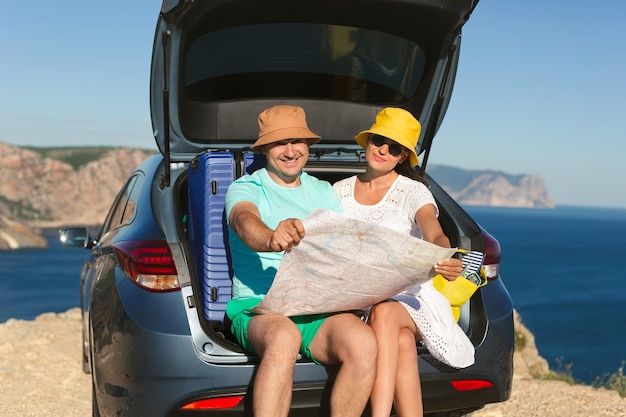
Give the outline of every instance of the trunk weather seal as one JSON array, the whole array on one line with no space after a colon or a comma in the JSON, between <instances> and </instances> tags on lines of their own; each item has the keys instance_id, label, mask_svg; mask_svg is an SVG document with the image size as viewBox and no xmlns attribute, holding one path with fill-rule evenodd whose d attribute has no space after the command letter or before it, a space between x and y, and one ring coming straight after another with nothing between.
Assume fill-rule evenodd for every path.
<instances>
[{"instance_id":1,"label":"trunk weather seal","mask_svg":"<svg viewBox=\"0 0 626 417\"><path fill-rule=\"evenodd\" d=\"M165 30L162 34L163 58L163 72L164 76L163 99L164 133L164 148L163 153L165 166L164 164L165 173L161 175L161 180L159 185L161 189L170 186L171 179L170 166L170 123L169 100L169 85L168 87L167 59L168 43L170 36L170 32Z\"/></svg>"},{"instance_id":2,"label":"trunk weather seal","mask_svg":"<svg viewBox=\"0 0 626 417\"><path fill-rule=\"evenodd\" d=\"M448 52L447 56L446 68L444 72L444 76L439 88L439 91L435 105L428 124L429 128L425 138L428 138L428 143L424 145L425 147L425 152L422 164L420 167L423 173L425 172L428 158L434 135L435 127L439 119L445 98L444 94L449 78L454 56L457 46L453 44Z\"/></svg>"}]
</instances>

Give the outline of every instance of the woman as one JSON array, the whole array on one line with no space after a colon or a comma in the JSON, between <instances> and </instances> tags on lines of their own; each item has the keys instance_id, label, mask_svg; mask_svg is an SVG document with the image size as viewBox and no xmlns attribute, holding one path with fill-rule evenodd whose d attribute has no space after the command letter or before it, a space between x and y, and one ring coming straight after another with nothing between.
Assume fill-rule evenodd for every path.
<instances>
[{"instance_id":1,"label":"woman","mask_svg":"<svg viewBox=\"0 0 626 417\"><path fill-rule=\"evenodd\" d=\"M422 179L413 168L419 162L415 151L421 128L420 124L408 111L398 108L386 108L377 114L375 125L355 136L356 142L365 149L367 167L364 173L337 182L334 186L342 201L344 214L350 217L379 224L401 232L407 233L443 247L451 246L437 219L438 209L433 196ZM423 343L435 358L451 366L461 368L474 363L474 347L454 319L448 301L429 283L410 289L372 307L367 320L375 333L379 349L376 378L370 399L373 417L389 417L393 403L399 416L423 415L423 411L418 368L416 341ZM462 271L462 262L456 258L438 261L434 268L448 280L455 280Z\"/></svg>"}]
</instances>

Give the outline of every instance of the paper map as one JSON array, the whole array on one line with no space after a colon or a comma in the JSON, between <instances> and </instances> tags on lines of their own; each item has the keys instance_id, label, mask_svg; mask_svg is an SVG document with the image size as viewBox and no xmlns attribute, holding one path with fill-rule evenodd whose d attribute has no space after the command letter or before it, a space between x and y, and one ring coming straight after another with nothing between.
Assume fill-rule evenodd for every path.
<instances>
[{"instance_id":1,"label":"paper map","mask_svg":"<svg viewBox=\"0 0 626 417\"><path fill-rule=\"evenodd\" d=\"M351 219L331 210L315 210L303 220L305 236L298 246L285 253L271 287L263 301L253 311L262 314L279 314L288 316L363 309L407 289L424 283L435 275L433 267L437 261L449 258L455 253L456 248L443 248L420 239L371 223Z\"/></svg>"}]
</instances>

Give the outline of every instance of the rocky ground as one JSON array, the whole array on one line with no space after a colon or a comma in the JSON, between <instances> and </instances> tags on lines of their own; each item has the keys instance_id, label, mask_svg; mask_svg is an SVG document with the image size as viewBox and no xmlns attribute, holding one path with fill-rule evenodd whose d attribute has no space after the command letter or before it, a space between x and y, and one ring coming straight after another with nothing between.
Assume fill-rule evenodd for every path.
<instances>
[{"instance_id":1,"label":"rocky ground","mask_svg":"<svg viewBox=\"0 0 626 417\"><path fill-rule=\"evenodd\" d=\"M538 354L533 336L516 318L516 329L523 332L527 342L525 348L516 352L514 356L514 374L512 394L510 399L504 403L490 404L484 408L472 414L472 417L618 417L626 417L626 398L621 398L617 392L604 389L597 389L584 385L571 385L563 381L536 379L533 375L550 373L547 362Z\"/></svg>"},{"instance_id":2,"label":"rocky ground","mask_svg":"<svg viewBox=\"0 0 626 417\"><path fill-rule=\"evenodd\" d=\"M91 390L90 377L82 372L80 360L80 309L73 309L61 314L46 313L32 321L10 320L0 325L0 417L7 417L75 417L91 416ZM564 382L533 379L529 370L537 371L547 366L544 360L537 355L532 335L528 332L526 348L515 353L515 374L511 399L504 403L492 404L473 414L473 417L605 417L626 417L626 399L619 397L618 392L578 385L569 385Z\"/></svg>"},{"instance_id":3,"label":"rocky ground","mask_svg":"<svg viewBox=\"0 0 626 417\"><path fill-rule=\"evenodd\" d=\"M10 320L0 325L0 417L50 417L54 416L81 417L91 416L91 387L89 375L83 373L80 360L81 356L80 310L76 308L60 314L47 313L39 316L34 321Z\"/></svg>"}]
</instances>

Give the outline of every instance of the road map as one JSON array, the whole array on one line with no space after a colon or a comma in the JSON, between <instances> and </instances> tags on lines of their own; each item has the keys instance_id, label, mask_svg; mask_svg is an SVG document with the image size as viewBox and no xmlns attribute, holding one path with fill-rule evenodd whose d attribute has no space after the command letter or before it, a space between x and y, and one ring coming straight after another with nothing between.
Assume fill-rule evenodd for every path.
<instances>
[{"instance_id":1,"label":"road map","mask_svg":"<svg viewBox=\"0 0 626 417\"><path fill-rule=\"evenodd\" d=\"M338 212L318 209L302 220L305 228L305 236L298 246L285 253L271 287L263 301L253 311L260 314L279 314L289 316L363 309L405 290L422 284L435 276L433 265L440 260L450 258L457 248L443 248L425 241L375 224L348 218Z\"/></svg>"}]
</instances>

